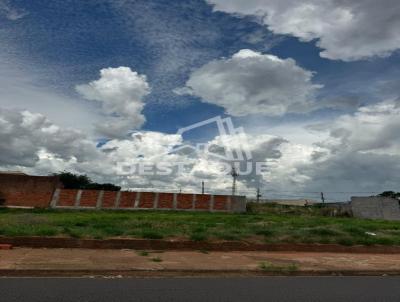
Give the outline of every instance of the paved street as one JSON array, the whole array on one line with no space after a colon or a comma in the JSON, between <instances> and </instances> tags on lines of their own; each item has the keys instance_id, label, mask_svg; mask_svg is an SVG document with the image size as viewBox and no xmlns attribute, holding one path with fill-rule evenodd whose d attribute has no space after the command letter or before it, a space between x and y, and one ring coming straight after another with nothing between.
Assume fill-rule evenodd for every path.
<instances>
[{"instance_id":1,"label":"paved street","mask_svg":"<svg viewBox=\"0 0 400 302\"><path fill-rule=\"evenodd\" d=\"M400 301L400 277L260 277L258 278L138 278L114 279L66 278L0 278L0 289L1 301L11 302L16 301L43 302L51 301L64 302L70 302L151 301L241 301L294 301L299 302L328 301L361 301L365 302L380 301Z\"/></svg>"}]
</instances>

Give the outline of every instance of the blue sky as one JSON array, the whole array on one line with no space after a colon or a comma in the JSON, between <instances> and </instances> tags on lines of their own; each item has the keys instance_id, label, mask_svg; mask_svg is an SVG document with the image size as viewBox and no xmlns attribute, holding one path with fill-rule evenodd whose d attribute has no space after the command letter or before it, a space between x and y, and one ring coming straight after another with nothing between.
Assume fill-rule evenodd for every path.
<instances>
[{"instance_id":1,"label":"blue sky","mask_svg":"<svg viewBox=\"0 0 400 302\"><path fill-rule=\"evenodd\" d=\"M400 53L391 41L379 40L393 24L377 21L376 28L382 31L377 42L372 34L364 39L343 37L343 32L333 33L338 43L343 43L343 49L363 49L363 53L357 56L342 52L330 44L330 34L316 30L312 39L304 38L308 34L297 30L280 29L272 20L256 12L265 9L266 16L270 12L256 1L249 1L247 5L239 1L209 0L143 1L82 1L78 0L48 1L0 0L0 88L2 92L0 107L24 109L44 115L54 123L62 127L73 127L85 133L95 141L105 141L108 137L93 130L93 125L104 119L105 114L115 118L122 113L105 113L97 100L89 99L77 91L76 87L100 79L100 69L126 67L144 76L151 90L143 96L144 107L141 113L146 121L139 126L132 127L131 131L152 131L172 135L180 128L218 115L231 116L237 126L243 126L250 134L289 135L284 138L299 144L303 141L309 147L315 144L322 146L321 139L329 138L329 133L346 115L353 116L363 107L376 105L384 101L397 99L400 92L398 88ZM280 114L271 114L265 109L247 114L221 105L223 100L206 99L200 91L205 87L195 79L198 89L191 87L191 93L177 94L175 89L185 87L194 74L205 71L202 67L213 62L224 64L245 48L260 55L272 55L281 60L292 60L303 72L313 72L310 81L321 88L311 88L313 102L320 105L312 110L287 110ZM386 0L388 8L382 8L382 15L400 12L394 1ZM308 131L316 124L329 124L322 134ZM212 134L204 131L189 138L194 140L200 137L211 140ZM259 71L265 82L271 81L267 72ZM368 15L372 9L366 5L358 8ZM373 48L368 45L388 44L387 49ZM369 183L357 186L363 190L374 187ZM311 3L323 11L327 9L310 0L303 3ZM303 16L293 15L299 22L301 30ZM356 21L348 31L358 31ZM329 57L321 57L320 52L326 49ZM314 23L323 21L317 16ZM265 1L273 6L276 1Z\"/></svg>"},{"instance_id":2,"label":"blue sky","mask_svg":"<svg viewBox=\"0 0 400 302\"><path fill-rule=\"evenodd\" d=\"M170 132L174 132L181 126L223 113L223 109L215 106L199 103L198 99L190 96L177 96L172 89L182 86L192 70L205 64L211 60L230 56L239 50L247 48L257 51L270 53L282 58L293 58L301 67L316 72L315 81L325 86L319 93L326 98L340 97L356 99L363 103L373 101L379 81L386 81L399 76L398 65L399 53L383 59L377 58L352 62L333 61L319 57L320 49L315 46L315 41L304 43L293 37L274 35L251 17L239 18L220 12L213 12L210 4L198 1L127 1L120 5L111 1L12 1L12 8L28 13L19 20L2 20L2 35L6 43L5 54L34 70L37 83L54 89L61 94L78 98L73 86L95 79L102 68L109 67L128 66L142 74L146 74L152 87L152 93L148 96L145 111L147 119L144 129ZM262 36L252 41L253 35Z\"/></svg>"}]
</instances>

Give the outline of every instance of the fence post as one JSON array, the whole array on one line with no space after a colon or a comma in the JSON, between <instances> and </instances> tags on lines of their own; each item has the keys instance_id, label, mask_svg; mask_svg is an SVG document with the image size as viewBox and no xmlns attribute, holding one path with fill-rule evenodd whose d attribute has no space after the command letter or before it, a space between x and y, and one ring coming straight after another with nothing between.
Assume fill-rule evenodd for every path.
<instances>
[{"instance_id":1,"label":"fence post","mask_svg":"<svg viewBox=\"0 0 400 302\"><path fill-rule=\"evenodd\" d=\"M136 192L135 200L134 204L134 208L138 208L139 206L140 198L140 194L141 196L140 192Z\"/></svg>"},{"instance_id":2,"label":"fence post","mask_svg":"<svg viewBox=\"0 0 400 302\"><path fill-rule=\"evenodd\" d=\"M174 193L173 198L173 210L176 210L177 208L177 193Z\"/></svg>"},{"instance_id":3,"label":"fence post","mask_svg":"<svg viewBox=\"0 0 400 302\"><path fill-rule=\"evenodd\" d=\"M159 192L156 192L154 197L153 204L153 208L156 209L158 208L159 198Z\"/></svg>"},{"instance_id":4,"label":"fence post","mask_svg":"<svg viewBox=\"0 0 400 302\"><path fill-rule=\"evenodd\" d=\"M59 202L59 197L61 189L57 188L54 192L50 205L51 208L56 208L57 206L58 200Z\"/></svg>"},{"instance_id":5,"label":"fence post","mask_svg":"<svg viewBox=\"0 0 400 302\"><path fill-rule=\"evenodd\" d=\"M210 198L209 211L212 212L214 211L214 195L211 195Z\"/></svg>"},{"instance_id":6,"label":"fence post","mask_svg":"<svg viewBox=\"0 0 400 302\"><path fill-rule=\"evenodd\" d=\"M74 207L77 208L79 208L80 204L81 197L82 193L82 190L78 190L76 195Z\"/></svg>"},{"instance_id":7,"label":"fence post","mask_svg":"<svg viewBox=\"0 0 400 302\"><path fill-rule=\"evenodd\" d=\"M116 195L116 197L114 206L117 210L120 206L120 201L121 195L121 191L118 191Z\"/></svg>"},{"instance_id":8,"label":"fence post","mask_svg":"<svg viewBox=\"0 0 400 302\"><path fill-rule=\"evenodd\" d=\"M104 194L104 190L102 190L100 191L99 192L97 200L96 207L98 209L102 208L103 198Z\"/></svg>"}]
</instances>

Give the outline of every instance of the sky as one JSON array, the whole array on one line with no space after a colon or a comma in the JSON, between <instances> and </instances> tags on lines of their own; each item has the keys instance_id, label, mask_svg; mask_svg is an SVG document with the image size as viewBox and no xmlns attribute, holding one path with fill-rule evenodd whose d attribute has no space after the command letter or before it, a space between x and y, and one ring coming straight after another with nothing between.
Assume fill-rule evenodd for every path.
<instances>
[{"instance_id":1,"label":"sky","mask_svg":"<svg viewBox=\"0 0 400 302\"><path fill-rule=\"evenodd\" d=\"M318 199L323 191L328 201L346 201L352 195L370 195L387 190L400 191L400 2L393 0L374 1L370 0L174 0L55 0L51 1L21 0L0 0L0 170L17 170L39 175L46 175L64 170L91 176L95 181L117 183L125 189L198 192L203 180L207 192L226 193L231 191L232 177L221 165L238 161L222 156L232 151L245 150L246 158L240 160L240 167L265 163L262 171L240 171L237 183L238 194L253 196L259 187L264 198L301 198ZM222 134L214 122L182 133L181 129L216 117L231 122L235 130ZM161 163L182 164L185 169L175 167L168 173L148 173L137 168L140 164L157 165ZM202 149L196 148L175 148L200 145Z\"/></svg>"}]
</instances>

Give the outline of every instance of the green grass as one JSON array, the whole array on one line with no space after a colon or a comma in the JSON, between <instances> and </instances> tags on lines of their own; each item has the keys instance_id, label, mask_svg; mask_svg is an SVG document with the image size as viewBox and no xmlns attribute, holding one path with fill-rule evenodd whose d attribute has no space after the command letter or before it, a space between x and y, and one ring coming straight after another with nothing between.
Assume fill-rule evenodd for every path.
<instances>
[{"instance_id":1,"label":"green grass","mask_svg":"<svg viewBox=\"0 0 400 302\"><path fill-rule=\"evenodd\" d=\"M324 209L316 207L302 208L298 207L266 205L252 205L248 213L238 214L195 212L186 212L136 211L132 212L116 211L37 210L15 209L0 209L0 235L7 236L63 236L77 238L93 238L97 239L114 238L136 238L159 239L179 238L197 241L232 240L243 240L264 243L336 243L347 245L361 244L366 245L382 244L387 245L400 245L400 222L377 220L367 220L345 217L332 217L324 216ZM376 236L368 235L367 232L373 232Z\"/></svg>"},{"instance_id":2,"label":"green grass","mask_svg":"<svg viewBox=\"0 0 400 302\"><path fill-rule=\"evenodd\" d=\"M162 262L163 260L159 257L155 257L150 259L152 260L150 261L157 262Z\"/></svg>"}]
</instances>

